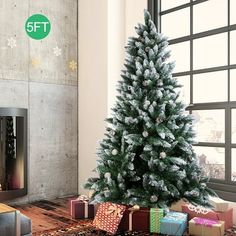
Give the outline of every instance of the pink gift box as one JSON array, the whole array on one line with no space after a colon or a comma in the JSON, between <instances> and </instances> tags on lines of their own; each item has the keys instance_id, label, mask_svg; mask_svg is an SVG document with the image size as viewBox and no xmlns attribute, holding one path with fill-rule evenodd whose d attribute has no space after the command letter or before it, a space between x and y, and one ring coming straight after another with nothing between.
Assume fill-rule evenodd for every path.
<instances>
[{"instance_id":1,"label":"pink gift box","mask_svg":"<svg viewBox=\"0 0 236 236\"><path fill-rule=\"evenodd\" d=\"M207 219L224 221L225 223L225 230L226 230L233 227L233 209L231 208L224 212L220 212L214 211L208 208L204 208L199 206L194 206L191 204L186 204L182 205L182 212L187 213L188 215L190 220L195 217L199 217Z\"/></svg>"}]
</instances>

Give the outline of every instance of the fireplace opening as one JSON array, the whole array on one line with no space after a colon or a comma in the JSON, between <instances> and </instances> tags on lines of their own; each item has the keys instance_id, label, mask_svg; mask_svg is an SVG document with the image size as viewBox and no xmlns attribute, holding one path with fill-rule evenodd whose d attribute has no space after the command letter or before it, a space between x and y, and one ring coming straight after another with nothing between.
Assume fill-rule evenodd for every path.
<instances>
[{"instance_id":1,"label":"fireplace opening","mask_svg":"<svg viewBox=\"0 0 236 236\"><path fill-rule=\"evenodd\" d=\"M8 200L22 196L27 194L27 109L11 108L0 108L0 201Z\"/></svg>"}]
</instances>

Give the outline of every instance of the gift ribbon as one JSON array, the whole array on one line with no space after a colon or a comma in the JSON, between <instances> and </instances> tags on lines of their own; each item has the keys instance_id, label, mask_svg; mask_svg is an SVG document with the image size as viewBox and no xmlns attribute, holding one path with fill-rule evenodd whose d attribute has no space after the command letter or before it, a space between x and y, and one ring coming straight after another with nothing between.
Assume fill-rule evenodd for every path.
<instances>
[{"instance_id":1,"label":"gift ribbon","mask_svg":"<svg viewBox=\"0 0 236 236\"><path fill-rule=\"evenodd\" d=\"M84 218L88 218L88 202L86 201L84 201Z\"/></svg>"},{"instance_id":2,"label":"gift ribbon","mask_svg":"<svg viewBox=\"0 0 236 236\"><path fill-rule=\"evenodd\" d=\"M122 217L121 210L117 205L112 204L112 205L109 206L105 213L107 215L114 215L112 216L116 218L119 217L119 218Z\"/></svg>"},{"instance_id":3,"label":"gift ribbon","mask_svg":"<svg viewBox=\"0 0 236 236\"><path fill-rule=\"evenodd\" d=\"M140 207L138 205L134 205L134 206L128 209L130 211L129 216L129 231L132 231L133 225L133 221L132 223L133 219L133 213L136 211L140 210Z\"/></svg>"},{"instance_id":4,"label":"gift ribbon","mask_svg":"<svg viewBox=\"0 0 236 236\"><path fill-rule=\"evenodd\" d=\"M84 204L84 218L88 218L88 205L89 197L86 195L81 195L76 199L82 201Z\"/></svg>"}]
</instances>

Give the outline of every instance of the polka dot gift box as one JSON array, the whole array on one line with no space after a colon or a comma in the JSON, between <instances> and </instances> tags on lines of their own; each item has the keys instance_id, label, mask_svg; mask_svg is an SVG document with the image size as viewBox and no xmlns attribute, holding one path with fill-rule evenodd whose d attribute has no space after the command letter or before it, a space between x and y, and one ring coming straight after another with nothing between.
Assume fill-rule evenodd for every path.
<instances>
[{"instance_id":1,"label":"polka dot gift box","mask_svg":"<svg viewBox=\"0 0 236 236\"><path fill-rule=\"evenodd\" d=\"M98 229L105 231L109 233L114 234L116 233L119 225L124 213L126 206L121 205L112 203L111 202L107 202L99 205L99 207L97 213L93 222L93 225Z\"/></svg>"}]
</instances>

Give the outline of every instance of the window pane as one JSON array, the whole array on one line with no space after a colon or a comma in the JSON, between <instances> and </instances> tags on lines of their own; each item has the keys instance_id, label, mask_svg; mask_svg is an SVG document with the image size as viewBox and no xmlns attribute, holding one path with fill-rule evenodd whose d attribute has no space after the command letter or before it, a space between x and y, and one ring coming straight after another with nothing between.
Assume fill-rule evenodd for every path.
<instances>
[{"instance_id":1,"label":"window pane","mask_svg":"<svg viewBox=\"0 0 236 236\"><path fill-rule=\"evenodd\" d=\"M227 14L228 14L227 10L227 5L228 5L226 0L210 0L212 1L207 1L193 6L193 32L196 33L206 31L217 28L226 26L228 25L227 18Z\"/></svg>"},{"instance_id":2,"label":"window pane","mask_svg":"<svg viewBox=\"0 0 236 236\"><path fill-rule=\"evenodd\" d=\"M230 64L236 64L236 30L232 31L230 33Z\"/></svg>"},{"instance_id":3,"label":"window pane","mask_svg":"<svg viewBox=\"0 0 236 236\"><path fill-rule=\"evenodd\" d=\"M193 75L193 99L194 103L219 102L222 101L227 101L227 86L228 82L227 77L227 71L220 71L218 72L214 72L199 74Z\"/></svg>"},{"instance_id":4,"label":"window pane","mask_svg":"<svg viewBox=\"0 0 236 236\"><path fill-rule=\"evenodd\" d=\"M227 63L227 33L221 33L223 34L219 34L194 40L193 43L193 63L194 69L208 68L213 67L226 65Z\"/></svg>"},{"instance_id":5,"label":"window pane","mask_svg":"<svg viewBox=\"0 0 236 236\"><path fill-rule=\"evenodd\" d=\"M162 16L161 25L161 30L163 34L172 39L173 38L177 38L183 36L189 35L190 33L190 9L189 7L187 8L170 13ZM178 26L177 28L175 27Z\"/></svg>"},{"instance_id":6,"label":"window pane","mask_svg":"<svg viewBox=\"0 0 236 236\"><path fill-rule=\"evenodd\" d=\"M236 109L232 109L231 112L232 128L231 126L232 132L232 143L236 143Z\"/></svg>"},{"instance_id":7,"label":"window pane","mask_svg":"<svg viewBox=\"0 0 236 236\"><path fill-rule=\"evenodd\" d=\"M236 70L231 70L230 73L230 97L231 101L236 101Z\"/></svg>"},{"instance_id":8,"label":"window pane","mask_svg":"<svg viewBox=\"0 0 236 236\"><path fill-rule=\"evenodd\" d=\"M161 9L162 11L172 8L182 5L186 3L188 3L191 1L187 0L162 0L161 3Z\"/></svg>"},{"instance_id":9,"label":"window pane","mask_svg":"<svg viewBox=\"0 0 236 236\"><path fill-rule=\"evenodd\" d=\"M203 167L204 173L206 175L212 178L219 179L224 179L225 177L225 150L224 148L214 147L203 147L195 146L194 148L198 158L200 166Z\"/></svg>"},{"instance_id":10,"label":"window pane","mask_svg":"<svg viewBox=\"0 0 236 236\"><path fill-rule=\"evenodd\" d=\"M190 102L190 76L180 76L182 77L178 77L177 80L179 83L179 84L183 86L183 87L177 89L177 92L180 92L180 97L179 95L178 101L180 101L184 102L187 106Z\"/></svg>"},{"instance_id":11,"label":"window pane","mask_svg":"<svg viewBox=\"0 0 236 236\"><path fill-rule=\"evenodd\" d=\"M170 45L171 53L171 58L169 59L176 61L176 66L174 70L174 72L178 72L189 71L190 69L190 43L188 42L184 42L182 43L181 43Z\"/></svg>"},{"instance_id":12,"label":"window pane","mask_svg":"<svg viewBox=\"0 0 236 236\"><path fill-rule=\"evenodd\" d=\"M209 142L224 143L225 141L225 126L224 128L225 120L225 111L223 110L196 110L192 112L192 113L194 117L194 127L196 131L197 137L197 141L200 142Z\"/></svg>"},{"instance_id":13,"label":"window pane","mask_svg":"<svg viewBox=\"0 0 236 236\"><path fill-rule=\"evenodd\" d=\"M231 162L231 168L232 172L231 179L232 181L236 181L236 150L234 147L231 152L231 157L232 155Z\"/></svg>"},{"instance_id":14,"label":"window pane","mask_svg":"<svg viewBox=\"0 0 236 236\"><path fill-rule=\"evenodd\" d=\"M236 1L234 0L229 1L231 2L230 9L230 22L231 26L232 24L236 24L236 16L235 12L236 6Z\"/></svg>"}]
</instances>

